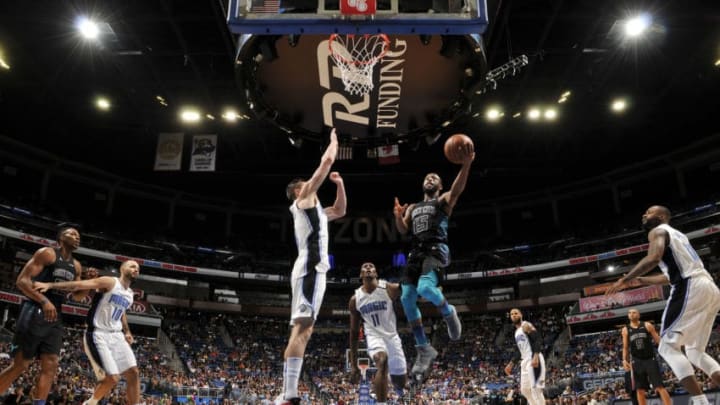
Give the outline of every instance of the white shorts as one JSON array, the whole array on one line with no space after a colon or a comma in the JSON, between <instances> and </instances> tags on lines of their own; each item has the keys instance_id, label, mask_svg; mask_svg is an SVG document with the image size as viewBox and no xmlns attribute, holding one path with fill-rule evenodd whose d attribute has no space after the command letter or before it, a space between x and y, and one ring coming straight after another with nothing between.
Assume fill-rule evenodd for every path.
<instances>
[{"instance_id":1,"label":"white shorts","mask_svg":"<svg viewBox=\"0 0 720 405\"><path fill-rule=\"evenodd\" d=\"M290 324L294 325L295 320L301 318L310 318L314 321L317 317L322 303L326 287L326 273L322 272L312 272L308 274L291 280L292 297L291 308L291 317Z\"/></svg>"},{"instance_id":2,"label":"white shorts","mask_svg":"<svg viewBox=\"0 0 720 405\"><path fill-rule=\"evenodd\" d=\"M521 389L532 388L545 388L545 381L546 373L544 357L542 354L539 354L539 367L533 368L531 364L531 359L522 360L520 368L521 369L520 384Z\"/></svg>"},{"instance_id":3,"label":"white shorts","mask_svg":"<svg viewBox=\"0 0 720 405\"><path fill-rule=\"evenodd\" d=\"M701 276L686 279L673 286L663 314L661 334L662 340L674 347L684 346L704 351L708 343L714 321L720 309L720 291L711 277Z\"/></svg>"},{"instance_id":4,"label":"white shorts","mask_svg":"<svg viewBox=\"0 0 720 405\"><path fill-rule=\"evenodd\" d=\"M388 370L391 375L403 375L407 373L407 365L400 337L396 334L390 338L381 337L368 334L365 336L366 340L368 353L371 358L376 354L380 352L384 352L387 353L388 359Z\"/></svg>"},{"instance_id":5,"label":"white shorts","mask_svg":"<svg viewBox=\"0 0 720 405\"><path fill-rule=\"evenodd\" d=\"M103 380L106 375L119 375L131 368L137 365L135 356L130 346L125 339L123 332L107 332L98 330L91 332L85 332L83 341L85 352L89 359L98 380Z\"/></svg>"}]
</instances>

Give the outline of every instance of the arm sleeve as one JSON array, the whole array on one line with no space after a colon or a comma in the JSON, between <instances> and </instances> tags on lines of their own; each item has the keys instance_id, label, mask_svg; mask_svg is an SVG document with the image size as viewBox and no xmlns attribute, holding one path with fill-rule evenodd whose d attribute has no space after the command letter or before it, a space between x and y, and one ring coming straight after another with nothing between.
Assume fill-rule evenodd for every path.
<instances>
[{"instance_id":1,"label":"arm sleeve","mask_svg":"<svg viewBox=\"0 0 720 405\"><path fill-rule=\"evenodd\" d=\"M533 353L540 353L542 349L542 340L540 334L536 330L527 334L532 350Z\"/></svg>"}]
</instances>

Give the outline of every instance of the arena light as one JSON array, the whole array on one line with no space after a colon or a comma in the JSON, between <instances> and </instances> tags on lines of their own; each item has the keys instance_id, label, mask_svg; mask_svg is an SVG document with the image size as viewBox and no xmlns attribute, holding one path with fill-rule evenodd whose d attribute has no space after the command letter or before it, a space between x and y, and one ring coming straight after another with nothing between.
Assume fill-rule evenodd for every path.
<instances>
[{"instance_id":1,"label":"arena light","mask_svg":"<svg viewBox=\"0 0 720 405\"><path fill-rule=\"evenodd\" d=\"M210 115L209 113L205 115L207 119L211 120L215 120L215 116L211 114Z\"/></svg>"},{"instance_id":2,"label":"arena light","mask_svg":"<svg viewBox=\"0 0 720 405\"><path fill-rule=\"evenodd\" d=\"M226 122L234 123L235 122L240 118L241 118L235 111L231 109L228 109L223 112L222 117Z\"/></svg>"},{"instance_id":3,"label":"arena light","mask_svg":"<svg viewBox=\"0 0 720 405\"><path fill-rule=\"evenodd\" d=\"M181 109L180 115L181 121L188 123L196 123L200 121L201 119L201 115L199 111L195 109L190 108L186 108L182 110Z\"/></svg>"},{"instance_id":4,"label":"arena light","mask_svg":"<svg viewBox=\"0 0 720 405\"><path fill-rule=\"evenodd\" d=\"M549 121L553 121L557 118L558 114L557 110L553 108L549 108L545 110L543 115L545 119Z\"/></svg>"},{"instance_id":5,"label":"arena light","mask_svg":"<svg viewBox=\"0 0 720 405\"><path fill-rule=\"evenodd\" d=\"M86 17L81 17L77 22L76 26L81 35L86 39L91 40L95 40L98 38L100 31L99 27L97 23L91 20Z\"/></svg>"},{"instance_id":6,"label":"arena light","mask_svg":"<svg viewBox=\"0 0 720 405\"><path fill-rule=\"evenodd\" d=\"M716 60L714 64L714 66L719 67L720 67L720 58Z\"/></svg>"},{"instance_id":7,"label":"arena light","mask_svg":"<svg viewBox=\"0 0 720 405\"><path fill-rule=\"evenodd\" d=\"M489 107L485 113L485 117L488 121L495 122L499 120L504 116L504 112L501 111L500 108L496 107Z\"/></svg>"},{"instance_id":8,"label":"arena light","mask_svg":"<svg viewBox=\"0 0 720 405\"><path fill-rule=\"evenodd\" d=\"M607 271L610 272L614 272L615 270L615 266L611 265L607 266Z\"/></svg>"},{"instance_id":9,"label":"arena light","mask_svg":"<svg viewBox=\"0 0 720 405\"><path fill-rule=\"evenodd\" d=\"M109 99L101 96L102 97L97 97L95 101L95 104L98 109L102 111L106 111L110 110L111 106L111 103Z\"/></svg>"},{"instance_id":10,"label":"arena light","mask_svg":"<svg viewBox=\"0 0 720 405\"><path fill-rule=\"evenodd\" d=\"M611 110L616 113L620 113L624 112L627 108L627 100L623 98L618 98L614 100L613 100L610 106Z\"/></svg>"},{"instance_id":11,"label":"arena light","mask_svg":"<svg viewBox=\"0 0 720 405\"><path fill-rule=\"evenodd\" d=\"M627 37L632 38L636 38L640 36L645 33L651 24L651 17L647 14L643 14L627 19L624 24L624 32Z\"/></svg>"},{"instance_id":12,"label":"arena light","mask_svg":"<svg viewBox=\"0 0 720 405\"><path fill-rule=\"evenodd\" d=\"M10 67L6 60L5 56L2 50L0 50L0 68L4 69L5 70L10 70Z\"/></svg>"},{"instance_id":13,"label":"arena light","mask_svg":"<svg viewBox=\"0 0 720 405\"><path fill-rule=\"evenodd\" d=\"M163 106L166 107L168 106L168 104L165 98L160 95L156 95L155 99Z\"/></svg>"},{"instance_id":14,"label":"arena light","mask_svg":"<svg viewBox=\"0 0 720 405\"><path fill-rule=\"evenodd\" d=\"M515 118L517 118L521 116L521 112L517 112L515 113L514 113L512 117Z\"/></svg>"},{"instance_id":15,"label":"arena light","mask_svg":"<svg viewBox=\"0 0 720 405\"><path fill-rule=\"evenodd\" d=\"M561 104L566 102L570 96L571 94L571 90L570 92L569 90L562 93L557 102Z\"/></svg>"},{"instance_id":16,"label":"arena light","mask_svg":"<svg viewBox=\"0 0 720 405\"><path fill-rule=\"evenodd\" d=\"M536 121L541 117L541 113L540 109L536 108L532 108L528 111L527 115L529 120Z\"/></svg>"}]
</instances>

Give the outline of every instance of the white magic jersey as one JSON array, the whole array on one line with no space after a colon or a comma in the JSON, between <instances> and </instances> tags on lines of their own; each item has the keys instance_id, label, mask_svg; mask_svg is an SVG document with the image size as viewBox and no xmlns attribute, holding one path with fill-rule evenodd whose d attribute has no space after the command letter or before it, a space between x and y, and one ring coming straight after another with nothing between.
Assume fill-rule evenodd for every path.
<instances>
[{"instance_id":1,"label":"white magic jersey","mask_svg":"<svg viewBox=\"0 0 720 405\"><path fill-rule=\"evenodd\" d=\"M662 271L674 286L683 279L699 276L705 276L710 277L697 253L691 245L686 235L666 224L662 224L656 227L666 231L669 236L669 242L666 248L659 266Z\"/></svg>"},{"instance_id":2,"label":"white magic jersey","mask_svg":"<svg viewBox=\"0 0 720 405\"><path fill-rule=\"evenodd\" d=\"M396 316L393 307L393 303L387 292L387 282L384 280L378 280L378 286L372 293L368 294L361 287L355 290L356 309L360 313L364 323L365 335L386 338L394 337L397 333L396 324Z\"/></svg>"},{"instance_id":3,"label":"white magic jersey","mask_svg":"<svg viewBox=\"0 0 720 405\"><path fill-rule=\"evenodd\" d=\"M521 360L528 360L532 358L533 354L531 345L529 339L527 335L523 329L523 325L528 324L528 321L522 321L521 326L516 328L515 335L515 339L521 355Z\"/></svg>"},{"instance_id":4,"label":"white magic jersey","mask_svg":"<svg viewBox=\"0 0 720 405\"><path fill-rule=\"evenodd\" d=\"M95 330L106 331L122 331L122 316L133 303L133 292L132 288L124 288L118 278L114 278L115 283L112 289L106 292L99 292L94 295L92 304L88 313L88 331L91 332Z\"/></svg>"},{"instance_id":5,"label":"white magic jersey","mask_svg":"<svg viewBox=\"0 0 720 405\"><path fill-rule=\"evenodd\" d=\"M309 271L313 270L322 273L327 272L329 268L328 247L328 220L324 210L318 201L314 207L307 209L301 209L297 207L297 201L290 206L290 210L293 216L295 238L298 251L298 255L293 268L293 277L298 277L306 275Z\"/></svg>"}]
</instances>

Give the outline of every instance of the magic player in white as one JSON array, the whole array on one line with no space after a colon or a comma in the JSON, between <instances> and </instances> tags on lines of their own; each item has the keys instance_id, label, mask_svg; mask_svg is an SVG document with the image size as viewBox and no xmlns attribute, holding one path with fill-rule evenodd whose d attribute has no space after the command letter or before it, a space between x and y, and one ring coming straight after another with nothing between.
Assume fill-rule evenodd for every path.
<instances>
[{"instance_id":1,"label":"magic player in white","mask_svg":"<svg viewBox=\"0 0 720 405\"><path fill-rule=\"evenodd\" d=\"M99 382L91 398L82 405L95 405L116 385L122 374L127 380L127 400L130 405L140 404L140 390L139 373L135 357L130 346L134 340L129 328L126 313L133 302L133 291L129 284L139 276L139 264L132 259L122 263L120 267L120 277L101 277L93 279L78 281L50 283L34 282L34 288L42 293L51 289L71 291L84 290L96 290L87 318L87 329L84 339L85 351L92 365Z\"/></svg>"},{"instance_id":2,"label":"magic player in white","mask_svg":"<svg viewBox=\"0 0 720 405\"><path fill-rule=\"evenodd\" d=\"M720 291L707 271L697 253L690 244L687 236L669 225L671 213L665 206L650 206L642 217L643 228L648 231L648 253L632 270L609 288L606 294L612 294L629 286L629 282L637 277L642 284L671 284L671 290L662 319L661 337L658 351L670 367L685 389L691 396L691 405L707 405L708 401L695 377L693 364L713 379L714 385L720 385L720 364L712 357L705 352L716 316L720 310ZM658 266L663 273L644 277L640 277ZM684 346L685 354L680 350Z\"/></svg>"},{"instance_id":3,"label":"magic player in white","mask_svg":"<svg viewBox=\"0 0 720 405\"><path fill-rule=\"evenodd\" d=\"M519 309L515 308L510 311L510 316L512 323L516 326L515 338L519 351L515 357L505 366L505 373L512 376L512 370L515 363L521 358L520 369L521 373L520 382L520 389L522 394L527 400L530 405L545 405L545 400L543 392L545 384L545 361L541 349L542 344L540 336L535 327L529 322L523 320L522 312Z\"/></svg>"},{"instance_id":4,"label":"magic player in white","mask_svg":"<svg viewBox=\"0 0 720 405\"><path fill-rule=\"evenodd\" d=\"M290 208L293 217L294 231L298 252L291 274L291 334L284 353L283 390L274 402L279 405L299 404L298 384L305 350L313 331L313 326L321 307L326 287L326 274L329 269L328 242L329 244L328 222L343 217L346 212L346 197L343 179L338 172L329 173L337 155L338 141L335 129L330 134L330 142L322 157L319 165L309 180L295 179L288 184L286 191L287 198L293 202ZM336 198L333 205L323 208L317 196L317 191L327 177L336 185Z\"/></svg>"},{"instance_id":5,"label":"magic player in white","mask_svg":"<svg viewBox=\"0 0 720 405\"><path fill-rule=\"evenodd\" d=\"M368 353L372 358L377 369L373 383L377 399L376 405L385 404L387 400L388 386L388 370L395 389L401 397L406 383L407 365L401 341L396 328L396 317L393 307L393 301L400 296L400 285L395 283L389 283L384 280L378 280L377 271L373 263L364 263L361 267L360 275L363 285L355 291L349 302L350 321L349 352L349 361L352 368L351 382L357 383L359 376L359 369L357 363L357 354L360 322L362 318Z\"/></svg>"}]
</instances>

